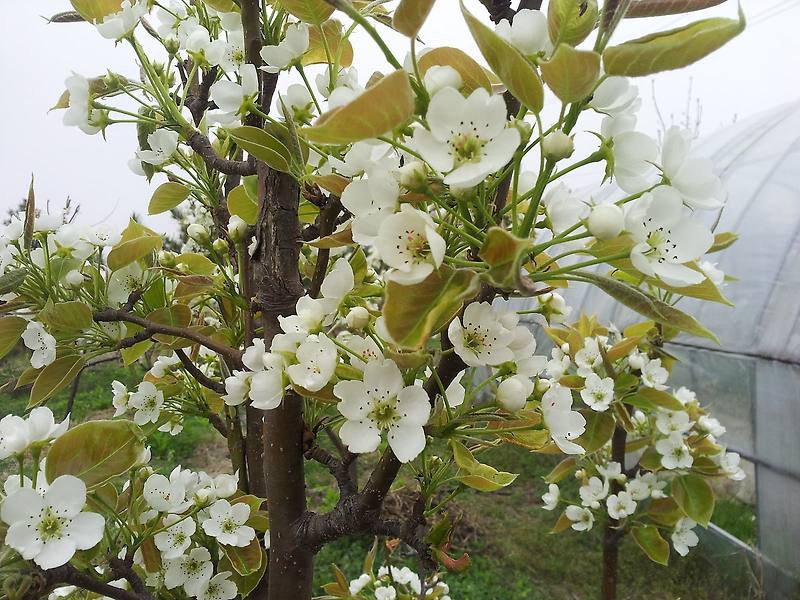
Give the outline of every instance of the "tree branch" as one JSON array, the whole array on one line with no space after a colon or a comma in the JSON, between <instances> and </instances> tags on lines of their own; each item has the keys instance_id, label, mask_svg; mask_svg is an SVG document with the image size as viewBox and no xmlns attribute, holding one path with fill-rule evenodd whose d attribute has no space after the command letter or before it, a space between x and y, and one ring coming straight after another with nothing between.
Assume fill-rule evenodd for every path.
<instances>
[{"instance_id":1,"label":"tree branch","mask_svg":"<svg viewBox=\"0 0 800 600\"><path fill-rule=\"evenodd\" d=\"M199 383L205 387L219 394L224 394L226 391L225 386L223 383L213 380L203 373L191 360L182 349L176 349L175 352L187 372Z\"/></svg>"},{"instance_id":2,"label":"tree branch","mask_svg":"<svg viewBox=\"0 0 800 600\"><path fill-rule=\"evenodd\" d=\"M107 584L77 569L68 563L54 569L42 570L37 567L35 573L38 580L37 584L32 587L27 596L31 600L38 600L54 587L63 584L70 585L117 600L153 600L152 595L145 589L145 596Z\"/></svg>"},{"instance_id":3,"label":"tree branch","mask_svg":"<svg viewBox=\"0 0 800 600\"><path fill-rule=\"evenodd\" d=\"M209 167L227 175L247 176L256 174L256 166L250 162L231 160L221 157L214 149L209 139L198 131L191 134L187 140L187 144L202 158Z\"/></svg>"}]
</instances>

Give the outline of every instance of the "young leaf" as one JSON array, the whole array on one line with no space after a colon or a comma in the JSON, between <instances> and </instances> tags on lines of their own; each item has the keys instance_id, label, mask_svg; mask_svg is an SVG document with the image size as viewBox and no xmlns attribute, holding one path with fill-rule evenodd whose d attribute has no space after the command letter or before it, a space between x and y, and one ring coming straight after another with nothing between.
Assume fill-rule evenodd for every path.
<instances>
[{"instance_id":1,"label":"young leaf","mask_svg":"<svg viewBox=\"0 0 800 600\"><path fill-rule=\"evenodd\" d=\"M85 20L94 23L100 21L105 17L120 11L121 9L122 0L70 0L73 7Z\"/></svg>"},{"instance_id":2,"label":"young leaf","mask_svg":"<svg viewBox=\"0 0 800 600\"><path fill-rule=\"evenodd\" d=\"M561 461L548 475L544 477L544 481L549 484L553 483L557 483L573 473L577 470L577 460L573 457L569 457Z\"/></svg>"},{"instance_id":3,"label":"young leaf","mask_svg":"<svg viewBox=\"0 0 800 600\"><path fill-rule=\"evenodd\" d=\"M258 206L250 197L247 193L244 185L239 185L230 192L227 199L227 205L230 213L239 217L250 225L255 225L258 213Z\"/></svg>"},{"instance_id":4,"label":"young leaf","mask_svg":"<svg viewBox=\"0 0 800 600\"><path fill-rule=\"evenodd\" d=\"M325 47L326 42L330 55L339 57L338 63L340 67L349 67L352 63L354 55L352 45L349 39L343 37L343 28L341 22L335 19L329 19L319 27L312 27L309 31L309 50L301 57L301 64L306 65L328 63L328 54Z\"/></svg>"},{"instance_id":5,"label":"young leaf","mask_svg":"<svg viewBox=\"0 0 800 600\"><path fill-rule=\"evenodd\" d=\"M16 269L7 271L2 275L0 275L0 295L4 295L15 291L24 281L27 275L28 271L26 268L18 268Z\"/></svg>"},{"instance_id":6,"label":"young leaf","mask_svg":"<svg viewBox=\"0 0 800 600\"><path fill-rule=\"evenodd\" d=\"M587 454L596 451L605 445L611 438L614 432L615 426L615 421L612 415L607 412L599 412L589 409L580 409L580 413L586 418L586 430L581 436L574 440L575 443L583 447Z\"/></svg>"},{"instance_id":7,"label":"young leaf","mask_svg":"<svg viewBox=\"0 0 800 600\"><path fill-rule=\"evenodd\" d=\"M457 48L449 47L438 47L427 52L418 58L418 67L422 76L433 66L450 66L460 74L463 84L462 91L467 95L476 89L481 88L491 91L491 82L483 67L463 51Z\"/></svg>"},{"instance_id":8,"label":"young leaf","mask_svg":"<svg viewBox=\"0 0 800 600\"><path fill-rule=\"evenodd\" d=\"M390 334L400 347L411 349L423 348L430 335L446 326L458 313L464 302L475 296L479 289L479 280L476 272L466 269L454 269L443 264L439 269L418 284L407 286L390 281L386 287L383 312L387 328Z\"/></svg>"},{"instance_id":9,"label":"young leaf","mask_svg":"<svg viewBox=\"0 0 800 600\"><path fill-rule=\"evenodd\" d=\"M661 536L657 528L653 526L636 526L631 529L633 538L637 544L642 550L652 561L662 565L667 566L669 561L669 544Z\"/></svg>"},{"instance_id":10,"label":"young leaf","mask_svg":"<svg viewBox=\"0 0 800 600\"><path fill-rule=\"evenodd\" d=\"M671 485L671 495L684 514L703 526L707 527L714 510L715 500L714 494L710 485L703 477L693 474L686 474L674 478Z\"/></svg>"},{"instance_id":11,"label":"young leaf","mask_svg":"<svg viewBox=\"0 0 800 600\"><path fill-rule=\"evenodd\" d=\"M240 147L259 160L265 163L275 170L288 173L290 171L291 155L288 148L276 137L262 129L250 126L243 126L228 130L229 137Z\"/></svg>"},{"instance_id":12,"label":"young leaf","mask_svg":"<svg viewBox=\"0 0 800 600\"><path fill-rule=\"evenodd\" d=\"M137 260L141 259L162 247L163 243L163 237L155 232L131 219L123 232L120 242L112 248L108 255L107 260L108 267L113 271L118 270Z\"/></svg>"},{"instance_id":13,"label":"young leaf","mask_svg":"<svg viewBox=\"0 0 800 600\"><path fill-rule=\"evenodd\" d=\"M636 0L630 4L625 14L625 18L634 18L664 16L684 13L701 10L722 4L725 0Z\"/></svg>"},{"instance_id":14,"label":"young leaf","mask_svg":"<svg viewBox=\"0 0 800 600\"><path fill-rule=\"evenodd\" d=\"M745 18L740 6L738 20L718 17L702 20L683 27L650 35L607 48L602 55L606 73L610 75L639 76L685 67L701 59L716 50L741 33L745 27Z\"/></svg>"},{"instance_id":15,"label":"young leaf","mask_svg":"<svg viewBox=\"0 0 800 600\"><path fill-rule=\"evenodd\" d=\"M512 45L468 12L461 1L461 10L472 35L485 59L513 96L535 113L539 113L543 109L544 95L543 86L535 67Z\"/></svg>"},{"instance_id":16,"label":"young leaf","mask_svg":"<svg viewBox=\"0 0 800 600\"><path fill-rule=\"evenodd\" d=\"M600 55L592 51L577 50L566 44L560 44L550 59L541 64L542 77L544 81L561 101L565 103L579 102L591 94L597 81L600 71Z\"/></svg>"},{"instance_id":17,"label":"young leaf","mask_svg":"<svg viewBox=\"0 0 800 600\"><path fill-rule=\"evenodd\" d=\"M520 238L499 227L491 227L487 233L485 241L479 252L479 257L489 265L489 270L483 275L492 285L505 290L522 290L525 286L521 282L521 265L532 245L532 241L527 238Z\"/></svg>"},{"instance_id":18,"label":"young leaf","mask_svg":"<svg viewBox=\"0 0 800 600\"><path fill-rule=\"evenodd\" d=\"M176 182L167 182L160 185L155 191L150 201L148 208L148 214L151 215L159 214L171 210L177 206L189 196L190 190L185 186Z\"/></svg>"},{"instance_id":19,"label":"young leaf","mask_svg":"<svg viewBox=\"0 0 800 600\"><path fill-rule=\"evenodd\" d=\"M407 122L414 112L414 96L406 71L399 70L382 78L349 103L321 115L314 125L300 130L308 140L325 144L345 144L379 136L389 132Z\"/></svg>"},{"instance_id":20,"label":"young leaf","mask_svg":"<svg viewBox=\"0 0 800 600\"><path fill-rule=\"evenodd\" d=\"M82 331L91 327L93 323L91 308L82 302L78 301L70 301L68 302L60 302L56 304L50 304L43 309L39 315L40 320L58 330L71 331Z\"/></svg>"},{"instance_id":21,"label":"young leaf","mask_svg":"<svg viewBox=\"0 0 800 600\"><path fill-rule=\"evenodd\" d=\"M27 321L21 317L13 316L10 316L0 319L0 359L10 352L16 346L27 326Z\"/></svg>"},{"instance_id":22,"label":"young leaf","mask_svg":"<svg viewBox=\"0 0 800 600\"><path fill-rule=\"evenodd\" d=\"M111 479L126 472L138 463L144 450L144 436L139 426L129 420L94 420L76 426L65 433L55 441L48 452L45 472L47 481L51 483L58 477L65 474L73 475L83 480L87 487L92 488L102 485Z\"/></svg>"},{"instance_id":23,"label":"young leaf","mask_svg":"<svg viewBox=\"0 0 800 600\"><path fill-rule=\"evenodd\" d=\"M401 0L393 15L392 24L396 30L411 38L415 38L418 34L421 28L428 16L434 4L435 0Z\"/></svg>"},{"instance_id":24,"label":"young leaf","mask_svg":"<svg viewBox=\"0 0 800 600\"><path fill-rule=\"evenodd\" d=\"M262 551L258 538L254 538L247 547L237 547L225 545L222 548L232 567L241 576L248 576L258 572L265 558Z\"/></svg>"},{"instance_id":25,"label":"young leaf","mask_svg":"<svg viewBox=\"0 0 800 600\"><path fill-rule=\"evenodd\" d=\"M32 386L28 408L38 406L63 389L75 378L85 365L85 358L80 355L69 355L57 359L42 369Z\"/></svg>"},{"instance_id":26,"label":"young leaf","mask_svg":"<svg viewBox=\"0 0 800 600\"><path fill-rule=\"evenodd\" d=\"M450 441L453 450L454 460L462 473L457 476L458 481L471 488L486 492L496 491L511 484L517 478L517 474L498 471L492 467L481 463L476 460L467 447L455 440Z\"/></svg>"},{"instance_id":27,"label":"young leaf","mask_svg":"<svg viewBox=\"0 0 800 600\"><path fill-rule=\"evenodd\" d=\"M334 6L323 0L277 0L277 3L290 13L302 21L314 25L321 25L329 18L334 11Z\"/></svg>"}]
</instances>

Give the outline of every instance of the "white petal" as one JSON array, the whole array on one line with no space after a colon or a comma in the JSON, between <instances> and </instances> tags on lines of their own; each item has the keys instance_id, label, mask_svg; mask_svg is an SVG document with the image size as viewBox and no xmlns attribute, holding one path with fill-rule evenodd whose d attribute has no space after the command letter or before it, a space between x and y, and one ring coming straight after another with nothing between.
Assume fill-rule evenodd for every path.
<instances>
[{"instance_id":1,"label":"white petal","mask_svg":"<svg viewBox=\"0 0 800 600\"><path fill-rule=\"evenodd\" d=\"M431 407L428 395L422 387L418 386L408 386L401 390L397 397L398 402L397 409L403 425L413 425L422 426L426 424L430 415Z\"/></svg>"},{"instance_id":2,"label":"white petal","mask_svg":"<svg viewBox=\"0 0 800 600\"><path fill-rule=\"evenodd\" d=\"M418 456L426 446L426 438L424 430L421 426L413 425L394 425L389 429L388 436L389 445L397 458L401 463L405 463L409 462Z\"/></svg>"},{"instance_id":3,"label":"white petal","mask_svg":"<svg viewBox=\"0 0 800 600\"><path fill-rule=\"evenodd\" d=\"M342 426L339 432L340 438L347 446L350 451L356 453L367 453L375 451L380 443L381 438L377 428L370 421L347 421Z\"/></svg>"}]
</instances>

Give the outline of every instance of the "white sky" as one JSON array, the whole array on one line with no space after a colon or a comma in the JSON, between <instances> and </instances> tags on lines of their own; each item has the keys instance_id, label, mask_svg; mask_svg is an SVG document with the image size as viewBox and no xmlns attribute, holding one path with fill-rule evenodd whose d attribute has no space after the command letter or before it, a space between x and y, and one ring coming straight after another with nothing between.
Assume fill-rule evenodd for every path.
<instances>
[{"instance_id":1,"label":"white sky","mask_svg":"<svg viewBox=\"0 0 800 600\"><path fill-rule=\"evenodd\" d=\"M145 216L151 192L164 178L155 177L152 184L130 172L126 164L136 148L134 126L119 125L109 128L106 141L62 125L60 111L47 112L63 91L63 80L73 71L95 77L108 69L133 76L135 67L130 49L101 38L89 24L48 24L40 17L70 9L68 0L43 0L20 2L2 0L4 17L0 22L0 62L6 86L0 97L0 115L4 115L4 129L0 142L0 162L3 180L0 213L15 205L25 194L31 173L35 173L38 204L62 205L67 195L80 204L84 222L92 224L104 221L123 227L132 211ZM735 120L800 97L800 69L796 68L800 51L800 38L795 31L800 13L799 0L741 0L750 23L744 33L717 52L686 69L637 80L644 101L639 128L654 136L660 127L651 97L651 82L655 83L660 109L668 123L671 115L681 119L686 107L690 84L694 98L701 98L703 115L701 131L704 135ZM463 21L456 0L439 0L420 35L429 46L455 45L481 60ZM618 42L713 15L736 16L736 3L730 0L721 6L685 16L625 21L614 38ZM354 42L357 52L355 62L363 82L373 71L390 69L370 40L360 32ZM387 39L398 57L405 55L407 39L388 31ZM167 217L147 217L144 221L153 227L170 228ZM475 15L486 14L476 0L466 2ZM578 123L597 130L597 122L582 121Z\"/></svg>"}]
</instances>

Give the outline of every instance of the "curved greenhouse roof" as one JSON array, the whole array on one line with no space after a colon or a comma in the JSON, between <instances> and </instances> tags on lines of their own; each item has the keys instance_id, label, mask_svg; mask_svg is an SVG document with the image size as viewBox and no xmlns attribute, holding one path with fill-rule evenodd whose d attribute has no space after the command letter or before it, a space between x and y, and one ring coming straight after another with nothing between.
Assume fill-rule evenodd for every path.
<instances>
[{"instance_id":1,"label":"curved greenhouse roof","mask_svg":"<svg viewBox=\"0 0 800 600\"><path fill-rule=\"evenodd\" d=\"M724 251L709 256L724 272L740 280L727 286L723 291L736 307L685 299L680 306L719 336L721 345L703 339L683 337L681 341L687 345L796 363L800 363L800 222L800 99L744 120L719 131L697 144L697 153L713 160L727 190L728 199L715 231L735 231L740 237L738 242ZM596 289L581 286L569 292L568 299L576 310L584 309L623 326L635 319L632 314Z\"/></svg>"}]
</instances>

